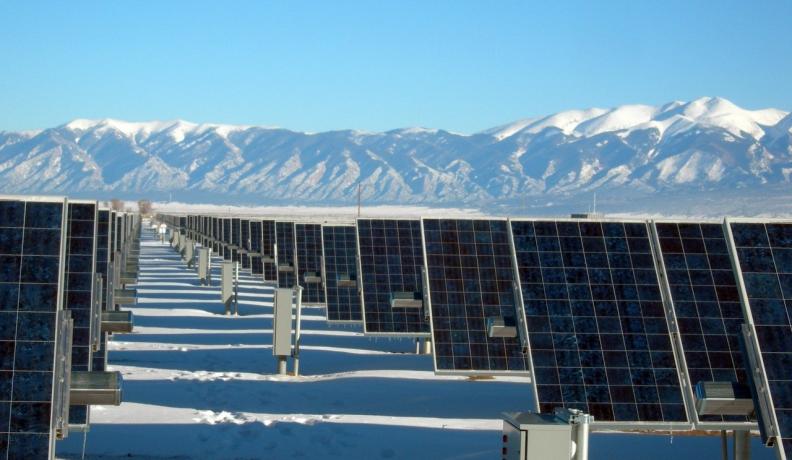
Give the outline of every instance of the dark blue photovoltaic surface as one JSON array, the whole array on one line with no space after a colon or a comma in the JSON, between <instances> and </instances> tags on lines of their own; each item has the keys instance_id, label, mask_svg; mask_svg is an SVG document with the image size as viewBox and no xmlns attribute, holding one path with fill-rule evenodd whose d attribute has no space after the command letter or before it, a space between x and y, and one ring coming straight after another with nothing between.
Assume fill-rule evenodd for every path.
<instances>
[{"instance_id":1,"label":"dark blue photovoltaic surface","mask_svg":"<svg viewBox=\"0 0 792 460\"><path fill-rule=\"evenodd\" d=\"M232 253L229 247L232 243L231 218L222 218L222 240L224 244L222 246L222 256L225 261L230 261Z\"/></svg>"},{"instance_id":2,"label":"dark blue photovoltaic surface","mask_svg":"<svg viewBox=\"0 0 792 460\"><path fill-rule=\"evenodd\" d=\"M322 283L309 283L305 281L306 274L313 274L317 276L321 276L322 270L322 263L321 259L322 255L321 228L321 224L305 224L299 223L295 225L295 234L298 274L298 284L303 287L302 296L302 302L312 304L321 304L325 303L324 289Z\"/></svg>"},{"instance_id":3,"label":"dark blue photovoltaic surface","mask_svg":"<svg viewBox=\"0 0 792 460\"><path fill-rule=\"evenodd\" d=\"M247 252L244 254L241 254L240 259L242 269L251 269L251 264L249 256L245 254L250 251L250 221L243 218L240 222L240 237L241 249Z\"/></svg>"},{"instance_id":4,"label":"dark blue photovoltaic surface","mask_svg":"<svg viewBox=\"0 0 792 460\"><path fill-rule=\"evenodd\" d=\"M294 237L295 226L293 222L276 222L277 261L278 267L291 267L291 271L283 271L279 268L277 275L279 288L293 288L296 284L296 273L297 269L296 264Z\"/></svg>"},{"instance_id":5,"label":"dark blue photovoltaic surface","mask_svg":"<svg viewBox=\"0 0 792 460\"><path fill-rule=\"evenodd\" d=\"M422 268L424 264L420 224L418 220L357 219L362 285L362 305L364 313L364 331L369 334L393 334L426 335L431 331L423 308L391 308L391 298L394 293L401 292L415 293L419 297L423 296Z\"/></svg>"},{"instance_id":6,"label":"dark blue photovoltaic surface","mask_svg":"<svg viewBox=\"0 0 792 460\"><path fill-rule=\"evenodd\" d=\"M63 203L43 202L0 201L0 458L48 458L51 423L51 409L54 363L57 301L60 280L59 271L61 260Z\"/></svg>"},{"instance_id":7,"label":"dark blue photovoltaic surface","mask_svg":"<svg viewBox=\"0 0 792 460\"><path fill-rule=\"evenodd\" d=\"M237 218L231 218L231 244L238 247L241 247L241 219Z\"/></svg>"},{"instance_id":8,"label":"dark blue photovoltaic surface","mask_svg":"<svg viewBox=\"0 0 792 460\"><path fill-rule=\"evenodd\" d=\"M276 230L275 221L269 220L264 220L262 223L262 242L261 251L263 259L262 268L264 281L269 281L274 282L278 280L277 265L276 267L274 249L276 241Z\"/></svg>"},{"instance_id":9,"label":"dark blue photovoltaic surface","mask_svg":"<svg viewBox=\"0 0 792 460\"><path fill-rule=\"evenodd\" d=\"M722 225L702 223L659 223L655 223L671 296L672 305L678 325L690 388L694 388L699 381L715 381L748 383L739 342L741 326L744 321L736 282ZM703 415L698 418L703 422L748 421L746 417Z\"/></svg>"},{"instance_id":10,"label":"dark blue photovoltaic surface","mask_svg":"<svg viewBox=\"0 0 792 460\"><path fill-rule=\"evenodd\" d=\"M769 392L778 426L781 447L788 458L792 457L792 250L792 224L770 223L730 223L736 252L743 278L756 336L769 385Z\"/></svg>"},{"instance_id":11,"label":"dark blue photovoltaic surface","mask_svg":"<svg viewBox=\"0 0 792 460\"><path fill-rule=\"evenodd\" d=\"M237 218L231 218L231 246L235 247L231 251L231 260L236 262L240 262L240 255L239 250L242 246L241 241L241 219Z\"/></svg>"},{"instance_id":12,"label":"dark blue photovoltaic surface","mask_svg":"<svg viewBox=\"0 0 792 460\"><path fill-rule=\"evenodd\" d=\"M646 223L579 221L511 221L525 311L540 410L549 413L556 407L578 408L592 415L600 422L686 422L687 418L647 230Z\"/></svg>"},{"instance_id":13,"label":"dark blue photovoltaic surface","mask_svg":"<svg viewBox=\"0 0 792 460\"><path fill-rule=\"evenodd\" d=\"M256 275L263 275L263 268L261 254L262 232L262 221L251 220L249 224L249 233L250 249L251 253L256 254L250 257L251 270L251 274Z\"/></svg>"},{"instance_id":14,"label":"dark blue photovoltaic surface","mask_svg":"<svg viewBox=\"0 0 792 460\"><path fill-rule=\"evenodd\" d=\"M250 220L241 219L240 222L240 231L241 247L246 250L250 251Z\"/></svg>"},{"instance_id":15,"label":"dark blue photovoltaic surface","mask_svg":"<svg viewBox=\"0 0 792 460\"><path fill-rule=\"evenodd\" d=\"M488 337L487 319L499 318L509 325L518 327L518 306L514 288L516 279L509 240L508 223L504 220L483 220L424 219L423 224L436 371L479 372L527 372L529 368L528 354L523 354L519 335L510 338Z\"/></svg>"},{"instance_id":16,"label":"dark blue photovoltaic surface","mask_svg":"<svg viewBox=\"0 0 792 460\"><path fill-rule=\"evenodd\" d=\"M101 209L97 212L97 232L96 271L102 278L103 285L102 302L102 311L108 310L107 301L109 297L108 287L109 273L109 249L110 211ZM104 371L106 362L106 350L107 334L102 332L100 342L100 349L93 353L93 357L92 370Z\"/></svg>"},{"instance_id":17,"label":"dark blue photovoltaic surface","mask_svg":"<svg viewBox=\"0 0 792 460\"><path fill-rule=\"evenodd\" d=\"M67 245L64 296L64 309L70 310L73 322L72 371L91 371L91 325L93 298L92 294L94 278L94 259L96 203L69 203L67 221ZM69 424L88 424L88 406L83 405L79 406L71 405L69 411Z\"/></svg>"},{"instance_id":18,"label":"dark blue photovoltaic surface","mask_svg":"<svg viewBox=\"0 0 792 460\"><path fill-rule=\"evenodd\" d=\"M362 314L357 284L353 286L339 286L339 281L341 277L359 282L357 271L357 256L356 233L354 226L322 226L323 242L327 315L327 321L351 321L358 322L362 320Z\"/></svg>"}]
</instances>

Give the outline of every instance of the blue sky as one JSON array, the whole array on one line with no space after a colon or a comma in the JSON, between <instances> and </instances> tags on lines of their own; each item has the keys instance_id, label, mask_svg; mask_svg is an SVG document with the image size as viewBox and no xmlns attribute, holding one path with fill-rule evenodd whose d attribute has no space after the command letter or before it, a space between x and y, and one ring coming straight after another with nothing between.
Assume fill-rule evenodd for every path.
<instances>
[{"instance_id":1,"label":"blue sky","mask_svg":"<svg viewBox=\"0 0 792 460\"><path fill-rule=\"evenodd\" d=\"M693 1L517 2L413 1L219 2L183 1L42 2L21 0L0 2L0 131L56 126L74 118L118 118L132 121L181 118L192 121L271 125L310 131L350 128L380 130L409 126L439 127L460 132L473 132L521 118L573 108L608 107L628 103L656 104L705 96L723 96L744 107L792 109L792 1Z\"/></svg>"}]
</instances>

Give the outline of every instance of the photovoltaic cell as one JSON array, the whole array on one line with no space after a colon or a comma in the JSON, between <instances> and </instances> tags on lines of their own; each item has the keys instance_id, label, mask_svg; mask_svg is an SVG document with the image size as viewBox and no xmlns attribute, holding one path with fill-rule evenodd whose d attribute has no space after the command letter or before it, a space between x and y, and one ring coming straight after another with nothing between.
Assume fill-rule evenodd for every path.
<instances>
[{"instance_id":1,"label":"photovoltaic cell","mask_svg":"<svg viewBox=\"0 0 792 460\"><path fill-rule=\"evenodd\" d=\"M428 289L431 313L435 366L437 372L527 373L530 368L528 355L523 352L523 347L518 330L518 301L515 290L515 276L507 221L503 220L490 220L422 219L428 278ZM490 336L488 322L498 320L515 331L511 337Z\"/></svg>"},{"instance_id":2,"label":"photovoltaic cell","mask_svg":"<svg viewBox=\"0 0 792 460\"><path fill-rule=\"evenodd\" d=\"M302 302L308 304L325 304L325 295L322 280L322 233L320 224L296 223L295 228L295 237L297 261L298 284L303 287L302 296Z\"/></svg>"},{"instance_id":3,"label":"photovoltaic cell","mask_svg":"<svg viewBox=\"0 0 792 460\"><path fill-rule=\"evenodd\" d=\"M404 307L391 307L394 296L405 295L418 300L423 300L423 278L422 271L424 267L420 220L358 219L357 224L360 261L360 275L362 283L362 304L364 315L364 331L368 334L422 336L429 335L430 327L424 308Z\"/></svg>"},{"instance_id":4,"label":"photovoltaic cell","mask_svg":"<svg viewBox=\"0 0 792 460\"><path fill-rule=\"evenodd\" d=\"M511 226L526 318L538 401L541 412L551 412L556 407L576 408L593 415L598 422L687 422L676 364L662 302L646 223L579 221L512 221Z\"/></svg>"},{"instance_id":5,"label":"photovoltaic cell","mask_svg":"<svg viewBox=\"0 0 792 460\"><path fill-rule=\"evenodd\" d=\"M327 309L327 320L333 322L362 322L362 313L358 291L359 281L357 271L357 250L355 226L351 225L342 226L330 225L324 225L322 229L323 256L325 277L325 290Z\"/></svg>"},{"instance_id":6,"label":"photovoltaic cell","mask_svg":"<svg viewBox=\"0 0 792 460\"><path fill-rule=\"evenodd\" d=\"M759 354L769 386L767 390L778 431L778 443L782 456L792 459L792 371L792 286L792 223L743 223L731 222L730 227L747 299L746 308L750 311Z\"/></svg>"},{"instance_id":7,"label":"photovoltaic cell","mask_svg":"<svg viewBox=\"0 0 792 460\"><path fill-rule=\"evenodd\" d=\"M671 299L671 303L677 323L690 388L695 388L697 383L714 381L748 383L739 342L741 327L744 320L737 286L722 225L709 223L688 223L656 222L655 226ZM699 415L699 422L748 422L747 418L742 416Z\"/></svg>"},{"instance_id":8,"label":"photovoltaic cell","mask_svg":"<svg viewBox=\"0 0 792 460\"><path fill-rule=\"evenodd\" d=\"M92 336L91 332L93 299L96 213L96 203L88 203L68 202L66 263L65 270L64 309L70 310L73 321L72 371L88 371L92 369ZM69 412L69 424L83 425L88 423L88 406L84 405L77 406L71 405Z\"/></svg>"},{"instance_id":9,"label":"photovoltaic cell","mask_svg":"<svg viewBox=\"0 0 792 460\"><path fill-rule=\"evenodd\" d=\"M296 284L296 276L297 270L295 252L295 226L293 222L275 222L276 231L277 253L277 279L279 288L293 288Z\"/></svg>"},{"instance_id":10,"label":"photovoltaic cell","mask_svg":"<svg viewBox=\"0 0 792 460\"><path fill-rule=\"evenodd\" d=\"M56 313L60 308L58 303L61 284L62 231L64 202L0 200L0 458L48 458L51 446L51 434L53 429L52 410L56 332Z\"/></svg>"}]
</instances>

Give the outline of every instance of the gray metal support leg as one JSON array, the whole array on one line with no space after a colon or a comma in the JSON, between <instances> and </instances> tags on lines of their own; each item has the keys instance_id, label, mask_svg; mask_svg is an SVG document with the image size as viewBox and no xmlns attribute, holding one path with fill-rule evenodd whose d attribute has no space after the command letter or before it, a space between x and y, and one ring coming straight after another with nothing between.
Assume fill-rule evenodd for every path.
<instances>
[{"instance_id":1,"label":"gray metal support leg","mask_svg":"<svg viewBox=\"0 0 792 460\"><path fill-rule=\"evenodd\" d=\"M746 430L736 430L733 432L734 444L734 460L750 460L751 456L750 441L750 432Z\"/></svg>"},{"instance_id":2,"label":"gray metal support leg","mask_svg":"<svg viewBox=\"0 0 792 460\"><path fill-rule=\"evenodd\" d=\"M422 338L423 347L422 354L427 355L431 355L432 353L432 344L431 339L427 338L423 339Z\"/></svg>"},{"instance_id":3,"label":"gray metal support leg","mask_svg":"<svg viewBox=\"0 0 792 460\"><path fill-rule=\"evenodd\" d=\"M285 356L278 356L277 359L278 357L277 373L280 375L286 375L287 373L287 357Z\"/></svg>"},{"instance_id":4,"label":"gray metal support leg","mask_svg":"<svg viewBox=\"0 0 792 460\"><path fill-rule=\"evenodd\" d=\"M574 460L588 460L589 425L588 421L586 416L586 420L582 421L574 426L576 433L576 440L575 438L576 446Z\"/></svg>"}]
</instances>

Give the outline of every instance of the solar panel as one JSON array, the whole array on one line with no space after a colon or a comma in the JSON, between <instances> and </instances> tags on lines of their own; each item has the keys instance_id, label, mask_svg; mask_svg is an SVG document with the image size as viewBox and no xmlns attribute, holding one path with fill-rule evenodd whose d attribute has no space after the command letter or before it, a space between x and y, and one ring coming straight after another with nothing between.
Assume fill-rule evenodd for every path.
<instances>
[{"instance_id":1,"label":"solar panel","mask_svg":"<svg viewBox=\"0 0 792 460\"><path fill-rule=\"evenodd\" d=\"M283 288L293 288L296 284L296 276L297 270L295 252L295 226L293 222L275 222L277 254L276 256L277 266L277 275L278 287Z\"/></svg>"},{"instance_id":2,"label":"solar panel","mask_svg":"<svg viewBox=\"0 0 792 460\"><path fill-rule=\"evenodd\" d=\"M113 237L113 252L121 250L122 245L122 240L123 218L119 212L113 211L113 225L111 230Z\"/></svg>"},{"instance_id":3,"label":"solar panel","mask_svg":"<svg viewBox=\"0 0 792 460\"><path fill-rule=\"evenodd\" d=\"M357 219L357 235L360 269L359 271L362 283L361 300L363 310L364 332L371 335L429 336L430 331L429 322L423 306L423 270L424 266L420 220L371 219Z\"/></svg>"},{"instance_id":4,"label":"solar panel","mask_svg":"<svg viewBox=\"0 0 792 460\"><path fill-rule=\"evenodd\" d=\"M240 256L241 268L246 269L250 269L250 260L248 254L250 251L250 221L245 219L240 219L240 248L241 246Z\"/></svg>"},{"instance_id":5,"label":"solar panel","mask_svg":"<svg viewBox=\"0 0 792 460\"><path fill-rule=\"evenodd\" d=\"M792 223L727 222L727 227L732 237L735 258L744 290L741 295L753 344L751 348L756 350L761 381L756 383L757 387L765 389L755 394L755 407L760 414L758 418L766 441L776 444L780 458L792 458L792 367L792 268Z\"/></svg>"},{"instance_id":6,"label":"solar panel","mask_svg":"<svg viewBox=\"0 0 792 460\"><path fill-rule=\"evenodd\" d=\"M635 426L641 421L648 425L687 422L687 417L646 224L642 222L554 221L513 220L511 228L528 332L537 402L541 412L552 412L555 407L578 408L594 416L597 422Z\"/></svg>"},{"instance_id":7,"label":"solar panel","mask_svg":"<svg viewBox=\"0 0 792 460\"><path fill-rule=\"evenodd\" d=\"M502 373L517 374L530 372L529 359L519 330L521 307L516 289L515 276L507 220L439 219L422 219L428 283L428 298L430 306L435 370L439 373L480 373L493 374Z\"/></svg>"},{"instance_id":8,"label":"solar panel","mask_svg":"<svg viewBox=\"0 0 792 460\"><path fill-rule=\"evenodd\" d=\"M251 220L249 224L249 236L251 256L250 258L251 270L251 274L256 275L263 275L263 266L261 253L262 235L262 221Z\"/></svg>"},{"instance_id":9,"label":"solar panel","mask_svg":"<svg viewBox=\"0 0 792 460\"><path fill-rule=\"evenodd\" d=\"M231 218L222 218L222 242L225 243L221 246L222 252L222 256L224 260L229 261L231 260L231 251L229 247L232 243L231 222Z\"/></svg>"},{"instance_id":10,"label":"solar panel","mask_svg":"<svg viewBox=\"0 0 792 460\"><path fill-rule=\"evenodd\" d=\"M231 218L231 260L236 262L240 262L240 253L239 249L241 248L241 219L237 218Z\"/></svg>"},{"instance_id":11,"label":"solar panel","mask_svg":"<svg viewBox=\"0 0 792 460\"><path fill-rule=\"evenodd\" d=\"M223 255L220 251L220 243L222 239L222 227L221 220L216 217L212 217L212 224L213 252L217 253L221 258Z\"/></svg>"},{"instance_id":12,"label":"solar panel","mask_svg":"<svg viewBox=\"0 0 792 460\"><path fill-rule=\"evenodd\" d=\"M96 262L96 273L102 277L103 289L101 310L105 311L109 310L107 303L109 296L108 290L110 250L109 244L110 218L110 211L105 209L100 209L97 214L97 239ZM101 333L100 348L93 355L92 370L104 371L106 368L107 333Z\"/></svg>"},{"instance_id":13,"label":"solar panel","mask_svg":"<svg viewBox=\"0 0 792 460\"><path fill-rule=\"evenodd\" d=\"M739 342L741 327L744 320L735 277L722 224L713 223L678 222L655 222L654 226L664 274L661 284L667 291L676 324L676 339L682 354L681 361L688 384L689 396L694 401L693 391L699 382L725 382L748 383ZM725 415L700 415L693 411L692 416L697 424L719 426L727 422L750 422L745 416Z\"/></svg>"},{"instance_id":14,"label":"solar panel","mask_svg":"<svg viewBox=\"0 0 792 460\"><path fill-rule=\"evenodd\" d=\"M358 266L357 255L356 233L354 225L323 225L322 230L322 239L325 280L326 315L329 322L362 322L362 313L358 289L359 283L357 270Z\"/></svg>"},{"instance_id":15,"label":"solar panel","mask_svg":"<svg viewBox=\"0 0 792 460\"><path fill-rule=\"evenodd\" d=\"M92 367L92 338L94 332L90 329L97 326L93 321L93 306L94 268L96 245L96 202L69 202L66 235L67 241L65 270L64 309L70 310L73 321L73 336L71 366L73 371L90 371ZM69 424L88 425L89 409L87 405L72 405L69 411Z\"/></svg>"},{"instance_id":16,"label":"solar panel","mask_svg":"<svg viewBox=\"0 0 792 460\"><path fill-rule=\"evenodd\" d=\"M262 220L262 241L261 245L262 263L263 279L267 282L277 282L278 278L275 249L276 237L276 228L275 221L271 220Z\"/></svg>"},{"instance_id":17,"label":"solar panel","mask_svg":"<svg viewBox=\"0 0 792 460\"><path fill-rule=\"evenodd\" d=\"M322 245L322 232L320 224L297 223L295 227L295 246L297 258L297 283L303 287L301 300L305 304L325 304L325 296L323 282Z\"/></svg>"},{"instance_id":18,"label":"solar panel","mask_svg":"<svg viewBox=\"0 0 792 460\"><path fill-rule=\"evenodd\" d=\"M57 332L57 314L62 304L64 200L50 200L24 201L13 199L0 199L0 458L50 458L54 445L53 394Z\"/></svg>"}]
</instances>

